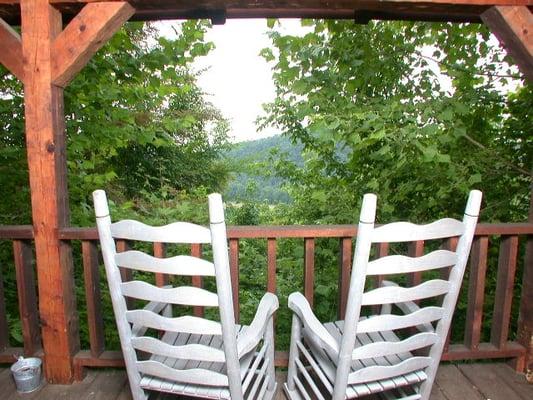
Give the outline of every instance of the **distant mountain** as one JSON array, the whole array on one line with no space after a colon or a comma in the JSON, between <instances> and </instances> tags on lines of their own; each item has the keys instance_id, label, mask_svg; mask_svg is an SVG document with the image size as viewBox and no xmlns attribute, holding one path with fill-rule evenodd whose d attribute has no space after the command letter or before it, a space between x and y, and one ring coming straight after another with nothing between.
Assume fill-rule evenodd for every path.
<instances>
[{"instance_id":1,"label":"distant mountain","mask_svg":"<svg viewBox=\"0 0 533 400\"><path fill-rule=\"evenodd\" d=\"M273 150L277 150L281 154L286 153L289 160L293 161L300 165L303 163L301 154L302 146L293 144L284 136L279 135L271 137L238 143L224 155L236 171L225 192L225 198L232 201L242 201L246 200L267 201L272 203L281 202L290 202L290 197L282 188L282 179L273 175L273 166L269 160Z\"/></svg>"}]
</instances>

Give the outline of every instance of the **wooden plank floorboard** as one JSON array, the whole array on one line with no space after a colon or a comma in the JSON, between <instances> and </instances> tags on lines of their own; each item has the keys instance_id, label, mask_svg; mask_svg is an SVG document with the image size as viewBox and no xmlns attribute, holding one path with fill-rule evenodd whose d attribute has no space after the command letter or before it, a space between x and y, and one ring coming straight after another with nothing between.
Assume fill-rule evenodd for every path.
<instances>
[{"instance_id":1,"label":"wooden plank floorboard","mask_svg":"<svg viewBox=\"0 0 533 400\"><path fill-rule=\"evenodd\" d=\"M448 364L440 364L435 382L435 383L447 400L460 400L464 399L475 400L486 400L472 383L468 381L458 368L454 365Z\"/></svg>"},{"instance_id":2,"label":"wooden plank floorboard","mask_svg":"<svg viewBox=\"0 0 533 400\"><path fill-rule=\"evenodd\" d=\"M505 382L515 390L519 395L521 399L533 399L533 383L529 383L526 379L524 374L518 374L510 367L506 364L498 363L500 364L493 364L493 368L499 379Z\"/></svg>"},{"instance_id":3,"label":"wooden plank floorboard","mask_svg":"<svg viewBox=\"0 0 533 400\"><path fill-rule=\"evenodd\" d=\"M82 382L76 382L71 385L45 385L40 391L36 392L33 398L41 400L70 399L78 399L84 395L95 379L98 374L96 371L90 371ZM29 399L27 394L22 395L15 392L12 397L12 400L20 399L21 400Z\"/></svg>"},{"instance_id":4,"label":"wooden plank floorboard","mask_svg":"<svg viewBox=\"0 0 533 400\"><path fill-rule=\"evenodd\" d=\"M519 385L521 375L516 374L514 379L508 376L503 368L506 368L512 372L511 368L499 363L499 374L496 369L496 365L488 364L465 364L457 366L468 379L485 397L494 400L527 399L533 399L533 385L530 385L524 379L523 386ZM526 385L530 386L529 389Z\"/></svg>"},{"instance_id":5,"label":"wooden plank floorboard","mask_svg":"<svg viewBox=\"0 0 533 400\"><path fill-rule=\"evenodd\" d=\"M517 374L504 363L497 364L442 364L439 368L435 384L432 390L431 400L520 400L533 399L533 384L528 384L523 375ZM9 368L0 369L0 399L13 400L61 400L65 399L82 400L132 400L125 370L89 370L84 380L72 385L46 385L40 390L31 394L18 395ZM278 381L278 391L274 400L286 400L282 390L282 385L286 377L286 372L278 372L276 376ZM185 398L166 395L155 395L150 399L165 400L185 400Z\"/></svg>"}]
</instances>

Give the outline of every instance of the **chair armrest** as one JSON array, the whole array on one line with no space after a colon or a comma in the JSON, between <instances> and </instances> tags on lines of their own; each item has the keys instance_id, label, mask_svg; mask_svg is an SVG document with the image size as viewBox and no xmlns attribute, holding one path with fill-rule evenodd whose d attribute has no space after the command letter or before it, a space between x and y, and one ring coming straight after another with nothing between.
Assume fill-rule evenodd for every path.
<instances>
[{"instance_id":1,"label":"chair armrest","mask_svg":"<svg viewBox=\"0 0 533 400\"><path fill-rule=\"evenodd\" d=\"M420 310L420 308L415 302L411 301L402 302L394 303L404 314L409 314ZM426 324L417 325L417 329L422 332L434 332L434 329L431 323L424 323ZM396 283L391 281L384 280L382 283L382 287L391 287L391 286L395 287L400 286Z\"/></svg>"},{"instance_id":2,"label":"chair armrest","mask_svg":"<svg viewBox=\"0 0 533 400\"><path fill-rule=\"evenodd\" d=\"M277 296L271 293L266 293L262 298L258 306L256 313L252 322L243 332L238 335L237 343L238 355L239 358L257 346L259 342L263 337L268 323L271 319L272 316L279 307L279 302Z\"/></svg>"},{"instance_id":3,"label":"chair armrest","mask_svg":"<svg viewBox=\"0 0 533 400\"><path fill-rule=\"evenodd\" d=\"M305 328L309 330L327 349L337 354L339 351L339 346L337 342L333 337L316 317L313 312L306 298L300 292L295 292L290 295L288 299L288 306L298 317L303 324Z\"/></svg>"}]
</instances>

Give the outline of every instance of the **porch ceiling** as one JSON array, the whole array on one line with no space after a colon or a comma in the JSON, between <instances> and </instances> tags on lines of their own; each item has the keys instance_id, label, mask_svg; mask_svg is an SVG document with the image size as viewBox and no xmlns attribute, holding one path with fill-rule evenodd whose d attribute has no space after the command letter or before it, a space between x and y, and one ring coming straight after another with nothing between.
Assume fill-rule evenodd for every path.
<instances>
[{"instance_id":1,"label":"porch ceiling","mask_svg":"<svg viewBox=\"0 0 533 400\"><path fill-rule=\"evenodd\" d=\"M365 23L371 19L470 22L481 22L480 15L490 7L495 5L518 6L516 5L528 6L533 10L533 0L432 0L425 1L415 0L264 0L225 0L128 0L136 11L131 20L147 20L210 18L215 23L222 23L228 18L327 18L350 19ZM50 3L60 10L66 20L71 19L86 3L99 2L103 0L50 0ZM20 0L0 0L0 18L13 25L20 24Z\"/></svg>"}]
</instances>

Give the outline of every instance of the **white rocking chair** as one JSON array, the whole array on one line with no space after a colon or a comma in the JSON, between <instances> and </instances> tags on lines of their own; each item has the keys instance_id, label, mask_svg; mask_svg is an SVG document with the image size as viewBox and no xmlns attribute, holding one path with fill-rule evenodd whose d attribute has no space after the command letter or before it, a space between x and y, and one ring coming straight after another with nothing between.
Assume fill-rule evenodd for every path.
<instances>
[{"instance_id":1,"label":"white rocking chair","mask_svg":"<svg viewBox=\"0 0 533 400\"><path fill-rule=\"evenodd\" d=\"M468 258L480 208L481 192L471 191L462 222L451 218L442 219L427 225L418 225L402 222L375 227L376 195L365 194L361 212L345 317L344 321L321 324L313 313L306 299L298 292L289 296L289 306L294 312L293 316L288 375L284 389L290 400L331 399L336 400L356 398L376 393L384 399L428 399L443 350ZM427 241L459 237L455 251L439 249L417 258L394 254L369 261L372 243ZM422 273L422 283L409 287L402 287L393 282L383 281L378 288L365 291L366 278L387 275L409 274ZM439 271L450 267L448 279L437 278Z\"/></svg>"},{"instance_id":2,"label":"white rocking chair","mask_svg":"<svg viewBox=\"0 0 533 400\"><path fill-rule=\"evenodd\" d=\"M131 390L135 400L147 399L150 391L157 391L204 398L241 400L246 399L271 400L276 390L274 366L273 327L273 315L278 307L277 297L271 293L264 294L250 327L235 325L223 206L220 194L209 195L210 228L179 221L159 228L128 219L111 224L105 191L97 190L93 194L98 229L110 292ZM214 263L187 255L164 258L155 258L148 254L135 250L116 253L115 239L164 243L191 243L212 244ZM215 276L217 293L190 286L160 287L138 280L123 282L119 267L151 273L194 276ZM189 315L173 317L173 305L219 307L220 322ZM149 303L142 309L128 308L127 298L140 300ZM147 335L147 330L158 334Z\"/></svg>"}]
</instances>

